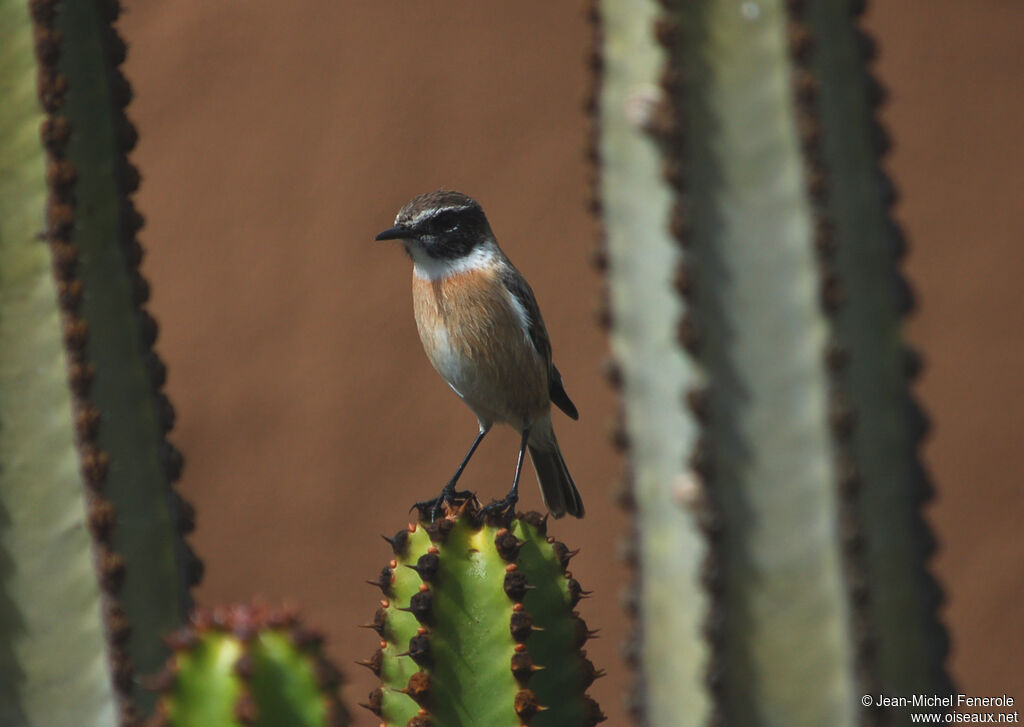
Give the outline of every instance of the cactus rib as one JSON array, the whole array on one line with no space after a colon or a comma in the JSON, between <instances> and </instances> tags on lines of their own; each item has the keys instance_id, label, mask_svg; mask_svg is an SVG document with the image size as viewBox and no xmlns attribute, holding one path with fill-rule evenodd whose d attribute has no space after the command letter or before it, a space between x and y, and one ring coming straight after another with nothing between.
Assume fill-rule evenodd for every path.
<instances>
[{"instance_id":1,"label":"cactus rib","mask_svg":"<svg viewBox=\"0 0 1024 727\"><path fill-rule=\"evenodd\" d=\"M67 242L75 251L74 283L82 290L75 310L86 326L78 357L92 374L86 397L100 419L90 438L109 463L101 485L105 496L113 505L117 520L109 541L125 563L120 600L132 628L123 646L139 673L152 673L166 657L158 637L183 623L190 604L189 588L199 580L201 569L182 537L193 526L191 509L172 488L181 468L181 456L166 439L174 421L174 411L162 390L166 369L153 349L157 333L156 323L145 309L149 287L138 271L143 252L135 236L143 223L131 200L140 176L127 158L138 137L124 110L131 98L131 87L118 68L126 56L125 45L113 26L121 10L118 1L58 3L54 27L61 35L61 56L57 63L69 89L62 111L74 129L64 149L64 163L74 169L75 177L73 224L68 226ZM143 712L149 710L151 694L136 695Z\"/></svg>"},{"instance_id":2,"label":"cactus rib","mask_svg":"<svg viewBox=\"0 0 1024 727\"><path fill-rule=\"evenodd\" d=\"M605 2L596 4L598 55L593 64L602 91L594 104L596 145L590 156L600 167L599 192L604 250L597 259L608 275L609 312L604 315L614 359L607 373L622 395L622 415L613 440L629 454L625 503L633 510L632 543L627 549L635 566L633 592L626 600L636 619L625 653L638 675L627 706L638 724L704 724L714 708L704 683L716 653L702 634L714 632L708 617L718 590L700 588L716 574L708 528L715 523L700 470L705 450L700 419L686 401L699 399L705 383L697 360L690 300L682 294L691 269L685 244L682 164L684 139L678 122L682 77L676 43L656 44L655 34L669 42L679 26L667 8L655 1Z\"/></svg>"},{"instance_id":3,"label":"cactus rib","mask_svg":"<svg viewBox=\"0 0 1024 727\"><path fill-rule=\"evenodd\" d=\"M60 158L70 127L59 111L67 83L55 66L60 40L53 27L54 3L39 2L29 3L7 0L0 4L0 81L5 89L0 110L0 723L13 726L63 724L108 727L116 722L124 704L121 693L131 673L116 644L123 633L113 597L120 563L104 542L111 522L109 506L93 487L105 464L102 455L84 438L95 422L94 412L80 402L68 384L67 350L73 347L82 329L76 318L63 312L81 291L65 274L75 255L65 236L71 215L59 189L74 180ZM72 387L83 386L86 370L71 356ZM51 249L39 240L43 224ZM97 578L97 564L105 577Z\"/></svg>"},{"instance_id":4,"label":"cactus rib","mask_svg":"<svg viewBox=\"0 0 1024 727\"><path fill-rule=\"evenodd\" d=\"M848 429L848 474L859 514L858 543L872 588L864 617L872 626L877 686L885 694L948 693L953 687L944 666L950 641L937 616L942 591L926 568L935 542L920 511L932 492L916 450L925 433L924 420L908 389L909 380L918 372L914 354L902 343L901 320L912 304L908 283L899 275L898 264L906 249L903 234L891 216L895 188L881 169L880 160L889 148L889 138L876 117L885 94L868 69L876 51L875 43L859 26L863 3L807 0L801 18L809 36L828 40L814 43L804 58L808 70L818 79L814 110L819 131L818 153L828 176L828 194L820 207L830 220L830 263L845 292L842 304L833 314L834 350L839 352L835 376L837 389L851 405L854 425Z\"/></svg>"}]
</instances>

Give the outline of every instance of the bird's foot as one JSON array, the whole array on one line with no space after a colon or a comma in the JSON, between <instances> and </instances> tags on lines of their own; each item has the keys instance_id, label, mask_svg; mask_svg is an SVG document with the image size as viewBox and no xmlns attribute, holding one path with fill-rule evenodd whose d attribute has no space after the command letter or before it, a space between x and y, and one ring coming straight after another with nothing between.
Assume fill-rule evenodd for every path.
<instances>
[{"instance_id":1,"label":"bird's foot","mask_svg":"<svg viewBox=\"0 0 1024 727\"><path fill-rule=\"evenodd\" d=\"M454 480L446 484L441 493L438 497L415 503L411 509L418 509L419 511L421 520L433 522L441 512L444 505L452 505L456 503L468 500L474 496L472 492L468 491L456 491Z\"/></svg>"},{"instance_id":2,"label":"bird's foot","mask_svg":"<svg viewBox=\"0 0 1024 727\"><path fill-rule=\"evenodd\" d=\"M496 500L481 508L480 513L486 517L502 520L510 518L513 514L519 498L517 490L513 488L503 500Z\"/></svg>"}]
</instances>

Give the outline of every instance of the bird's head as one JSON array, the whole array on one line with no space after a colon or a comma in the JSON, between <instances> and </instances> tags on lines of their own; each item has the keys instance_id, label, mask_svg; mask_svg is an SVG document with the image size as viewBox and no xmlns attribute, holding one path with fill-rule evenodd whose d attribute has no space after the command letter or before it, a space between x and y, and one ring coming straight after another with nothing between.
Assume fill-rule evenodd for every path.
<instances>
[{"instance_id":1,"label":"bird's head","mask_svg":"<svg viewBox=\"0 0 1024 727\"><path fill-rule=\"evenodd\" d=\"M466 195L452 191L439 190L415 197L403 206L396 216L394 226L376 235L375 240L401 240L414 261L422 256L435 260L456 260L467 256L478 246L493 240L492 232L482 209L476 201Z\"/></svg>"}]
</instances>

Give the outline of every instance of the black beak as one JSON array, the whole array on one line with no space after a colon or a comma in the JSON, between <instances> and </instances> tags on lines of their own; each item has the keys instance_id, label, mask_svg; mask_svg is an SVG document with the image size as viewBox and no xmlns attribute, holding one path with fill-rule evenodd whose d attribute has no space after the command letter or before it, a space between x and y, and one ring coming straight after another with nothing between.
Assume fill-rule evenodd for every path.
<instances>
[{"instance_id":1,"label":"black beak","mask_svg":"<svg viewBox=\"0 0 1024 727\"><path fill-rule=\"evenodd\" d=\"M413 238L414 234L406 228L400 226L396 226L383 231L376 235L374 239L377 241L389 240L408 239Z\"/></svg>"}]
</instances>

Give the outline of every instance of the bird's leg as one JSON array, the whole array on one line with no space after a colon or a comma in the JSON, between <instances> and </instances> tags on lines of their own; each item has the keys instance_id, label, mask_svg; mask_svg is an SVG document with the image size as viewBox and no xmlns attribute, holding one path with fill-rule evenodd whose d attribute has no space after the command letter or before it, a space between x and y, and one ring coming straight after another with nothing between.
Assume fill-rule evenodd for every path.
<instances>
[{"instance_id":1,"label":"bird's leg","mask_svg":"<svg viewBox=\"0 0 1024 727\"><path fill-rule=\"evenodd\" d=\"M481 426L480 430L472 445L454 474L444 487L440 495L433 499L415 503L414 508L418 508L425 516L428 512L432 523L435 519L443 504L452 502L458 499L467 499L473 495L468 491L456 491L455 487L458 480L480 443L491 427Z\"/></svg>"},{"instance_id":2,"label":"bird's leg","mask_svg":"<svg viewBox=\"0 0 1024 727\"><path fill-rule=\"evenodd\" d=\"M489 427L485 428L481 428L478 434L467 453L450 480L445 486L442 492L442 497L444 501L449 502L453 499L466 499L473 494L469 491L456 491L454 487L474 453L488 431Z\"/></svg>"},{"instance_id":3,"label":"bird's leg","mask_svg":"<svg viewBox=\"0 0 1024 727\"><path fill-rule=\"evenodd\" d=\"M504 499L493 502L482 508L482 512L486 514L499 513L514 509L518 501L518 487L523 461L529 438L530 430L528 427L522 433L521 445L518 456L513 485L511 489Z\"/></svg>"}]
</instances>

